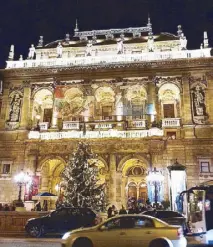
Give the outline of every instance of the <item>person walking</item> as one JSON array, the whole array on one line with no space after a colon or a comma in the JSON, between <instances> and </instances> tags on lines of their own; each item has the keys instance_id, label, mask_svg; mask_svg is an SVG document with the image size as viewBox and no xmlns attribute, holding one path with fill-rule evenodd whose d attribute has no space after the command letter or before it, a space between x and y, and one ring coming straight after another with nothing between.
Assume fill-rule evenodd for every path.
<instances>
[{"instance_id":1,"label":"person walking","mask_svg":"<svg viewBox=\"0 0 213 247\"><path fill-rule=\"evenodd\" d=\"M127 214L127 212L123 205L122 206L122 207L119 212L119 215L123 214Z\"/></svg>"}]
</instances>

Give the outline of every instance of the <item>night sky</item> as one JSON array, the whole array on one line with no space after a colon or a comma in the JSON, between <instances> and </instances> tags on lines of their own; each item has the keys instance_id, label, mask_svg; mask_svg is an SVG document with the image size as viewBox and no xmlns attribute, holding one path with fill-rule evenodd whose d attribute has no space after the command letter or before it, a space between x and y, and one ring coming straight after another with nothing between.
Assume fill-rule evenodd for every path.
<instances>
[{"instance_id":1,"label":"night sky","mask_svg":"<svg viewBox=\"0 0 213 247\"><path fill-rule=\"evenodd\" d=\"M182 25L184 33L188 40L188 48L199 48L203 38L203 31L208 31L210 45L213 45L213 0L5 0L1 0L0 15L0 67L4 69L11 43L15 45L15 57L17 60L21 53L26 58L30 44L37 45L40 34L44 36L44 42L48 43L55 40L64 38L66 33L73 34L73 30L75 26L75 19L77 18L79 23L79 27L82 31L95 29L112 28L137 27L146 25L148 13L150 14L154 34L161 32L170 32L176 34L178 24Z\"/></svg>"}]
</instances>

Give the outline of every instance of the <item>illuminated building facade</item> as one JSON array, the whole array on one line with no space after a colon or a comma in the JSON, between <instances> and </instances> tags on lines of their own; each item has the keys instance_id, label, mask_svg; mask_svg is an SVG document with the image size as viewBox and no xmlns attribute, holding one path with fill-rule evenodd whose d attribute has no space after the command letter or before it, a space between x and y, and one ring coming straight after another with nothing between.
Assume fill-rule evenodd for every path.
<instances>
[{"instance_id":1,"label":"illuminated building facade","mask_svg":"<svg viewBox=\"0 0 213 247\"><path fill-rule=\"evenodd\" d=\"M169 200L172 188L174 196L183 189L182 185L186 182L189 187L212 179L213 169L213 62L206 32L204 32L204 42L198 50L187 50L187 40L179 25L177 35L167 33L153 34L150 18L146 26L138 28L100 30L79 32L77 24L72 39L67 33L66 38L44 45L42 35L36 48L32 44L27 60L20 56L19 60L14 60L14 45L11 48L6 67L0 71L3 83L3 89L0 98L1 106L0 129L0 202L8 202L17 198L17 187L13 180L14 175L22 169L32 175L34 180L34 191L49 191L53 193L61 193L60 175L70 156L75 150L79 141L90 142L93 152L97 153L101 182L106 182L109 201L119 207L127 204L128 198L133 197L144 201L148 198L154 202L153 188L146 180L147 172L155 168L165 177L158 190L158 200ZM171 176L168 166L179 167L180 163L186 170L186 176Z\"/></svg>"}]
</instances>

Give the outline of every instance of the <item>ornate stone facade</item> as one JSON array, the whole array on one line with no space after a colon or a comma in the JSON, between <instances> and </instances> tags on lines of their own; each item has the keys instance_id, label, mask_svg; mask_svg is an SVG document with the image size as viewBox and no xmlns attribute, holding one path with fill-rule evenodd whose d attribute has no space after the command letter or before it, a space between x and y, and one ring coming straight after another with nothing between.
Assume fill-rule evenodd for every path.
<instances>
[{"instance_id":1,"label":"ornate stone facade","mask_svg":"<svg viewBox=\"0 0 213 247\"><path fill-rule=\"evenodd\" d=\"M76 32L80 37L78 42L68 39L60 41L63 48L61 56L57 57L56 47L59 43L53 42L45 46L40 44L36 50L36 59L28 59L21 61L8 61L7 68L0 71L3 81L3 92L0 96L1 107L0 132L0 202L9 202L17 198L18 190L13 180L14 175L22 169L32 175L38 191L48 191L60 195L62 188L60 175L79 142L83 140L91 145L93 152L97 153L100 170L100 180L106 183L109 202L119 207L127 204L128 198L133 196L145 200L149 197L153 201L152 188L147 182L146 177L149 171L155 167L164 175L164 181L161 185L159 200L169 200L170 184L168 166L172 165L176 160L186 167L187 183L188 187L211 180L213 176L213 94L212 73L213 62L209 48L192 51L180 49L179 36L164 34L152 36L154 44L152 51L148 50L147 41L149 35L143 32L152 32L149 25L147 29L126 30L128 34L123 33L120 29L109 33L104 30L104 34L107 38L99 42L98 31L88 54L87 42L90 38L91 32ZM117 54L117 45L116 36L122 32L123 54ZM132 38L128 37L132 31ZM135 31L140 32L136 36Z\"/></svg>"}]
</instances>

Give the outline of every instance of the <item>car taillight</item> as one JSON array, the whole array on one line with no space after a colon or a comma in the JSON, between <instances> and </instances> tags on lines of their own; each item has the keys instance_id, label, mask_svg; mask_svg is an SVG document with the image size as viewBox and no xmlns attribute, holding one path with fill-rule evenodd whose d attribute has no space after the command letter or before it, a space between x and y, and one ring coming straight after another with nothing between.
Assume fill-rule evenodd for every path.
<instances>
[{"instance_id":1,"label":"car taillight","mask_svg":"<svg viewBox=\"0 0 213 247\"><path fill-rule=\"evenodd\" d=\"M177 229L177 235L178 237L182 237L183 236L183 232L182 228L183 227Z\"/></svg>"}]
</instances>

